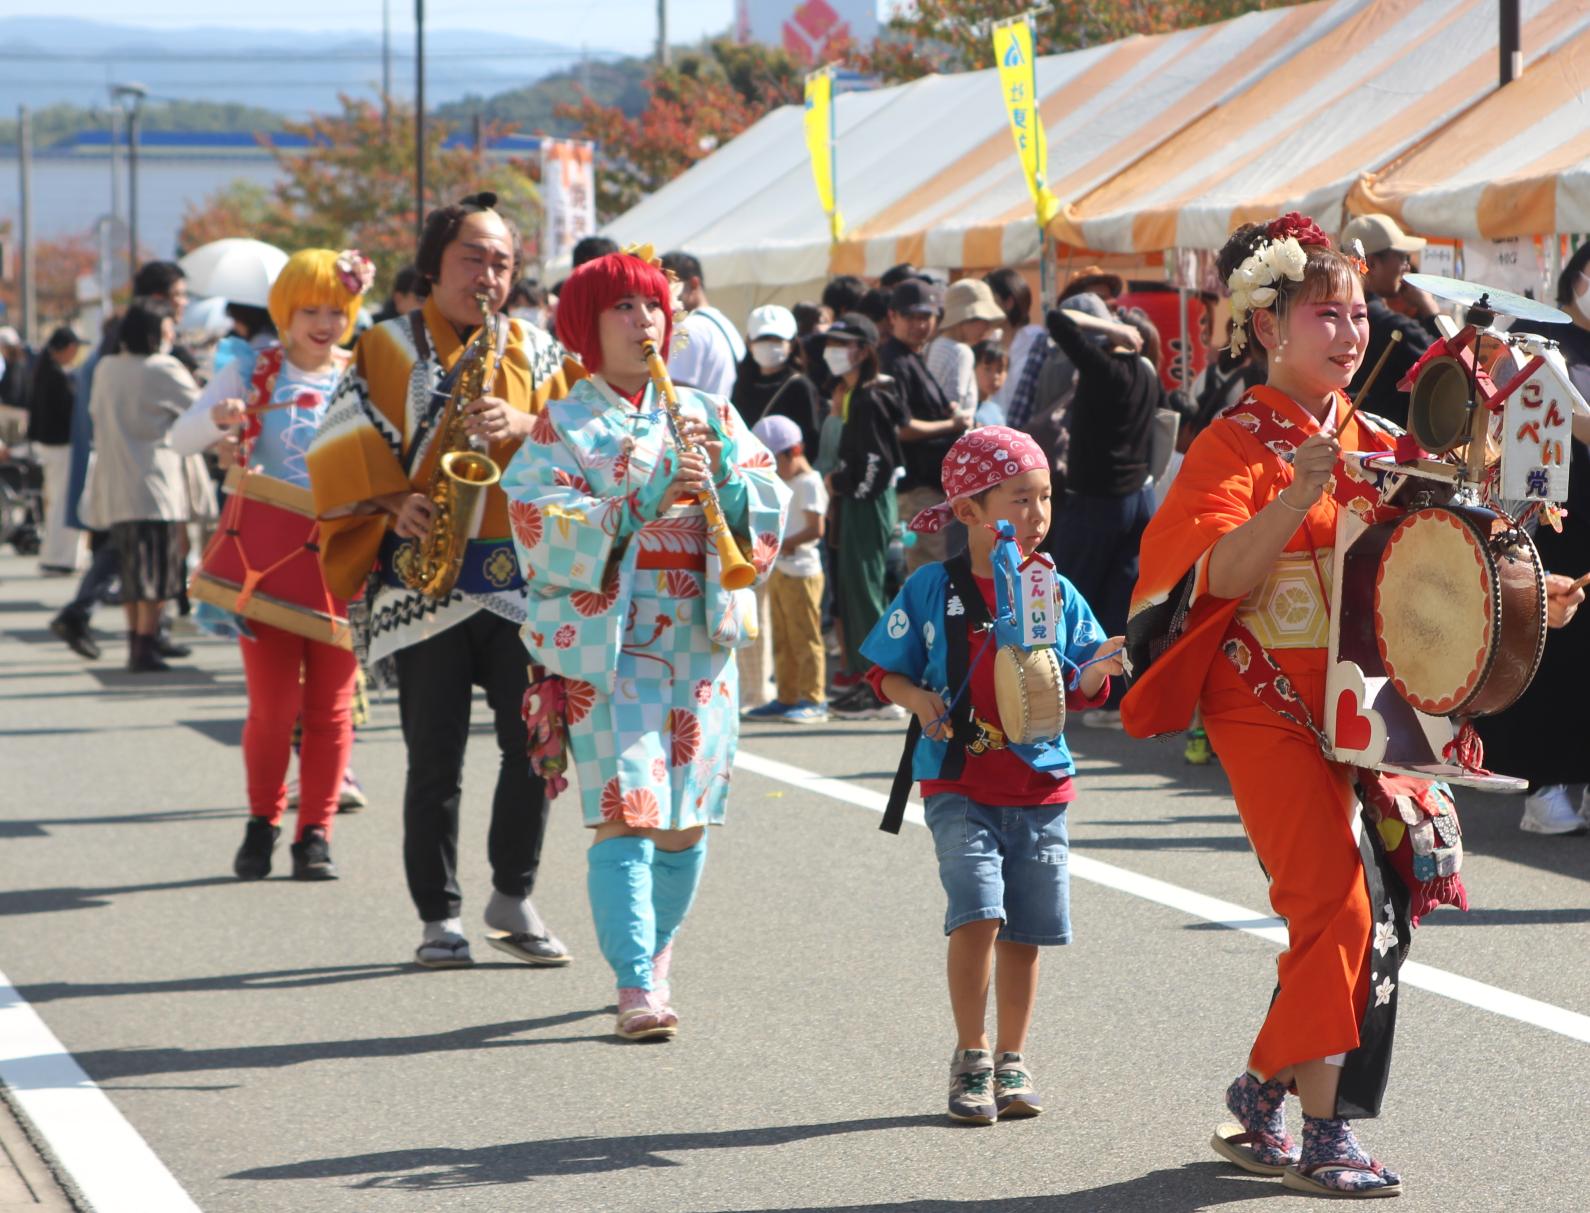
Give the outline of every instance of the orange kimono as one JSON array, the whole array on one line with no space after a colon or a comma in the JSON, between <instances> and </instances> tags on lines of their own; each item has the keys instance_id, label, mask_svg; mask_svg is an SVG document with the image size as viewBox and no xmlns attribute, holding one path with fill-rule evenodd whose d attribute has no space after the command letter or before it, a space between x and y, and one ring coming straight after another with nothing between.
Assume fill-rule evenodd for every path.
<instances>
[{"instance_id":1,"label":"orange kimono","mask_svg":"<svg viewBox=\"0 0 1590 1213\"><path fill-rule=\"evenodd\" d=\"M1141 674L1122 704L1123 725L1136 737L1185 729L1196 706L1228 777L1248 839L1270 879L1270 905L1288 923L1289 945L1278 960L1278 988L1250 1054L1250 1069L1264 1080L1294 1064L1351 1052L1361 1046L1360 1030L1376 979L1376 946L1387 938L1379 923L1382 899L1370 855L1355 832L1355 796L1350 769L1326 759L1315 734L1262 703L1234 662L1255 659L1244 644L1225 652L1234 621L1244 626L1273 659L1315 721L1322 720L1328 644L1329 592L1338 502L1327 492L1304 517L1265 580L1241 601L1208 595L1208 559L1216 541L1252 518L1292 481L1293 471L1271 446L1296 446L1320 428L1311 415L1282 393L1261 385L1198 437L1144 536L1131 619L1177 616L1165 648ZM1391 439L1354 417L1340 436L1344 450L1390 450ZM1375 1089L1362 1100L1345 1099L1354 1115L1375 1114L1390 1044L1388 1027ZM1384 1005L1393 988L1388 977L1376 997Z\"/></svg>"}]
</instances>

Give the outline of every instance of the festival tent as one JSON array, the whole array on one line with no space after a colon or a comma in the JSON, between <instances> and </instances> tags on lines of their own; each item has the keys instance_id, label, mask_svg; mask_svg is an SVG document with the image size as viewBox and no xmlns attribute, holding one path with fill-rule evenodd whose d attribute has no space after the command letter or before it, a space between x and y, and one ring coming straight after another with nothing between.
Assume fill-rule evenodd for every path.
<instances>
[{"instance_id":1,"label":"festival tent","mask_svg":"<svg viewBox=\"0 0 1590 1213\"><path fill-rule=\"evenodd\" d=\"M1590 74L1590 28L1533 62L1519 78L1491 95L1464 116L1378 173L1364 175L1348 197L1348 208L1355 213L1383 212L1394 216L1405 228L1427 234L1473 240L1590 231L1590 97L1585 90Z\"/></svg>"},{"instance_id":2,"label":"festival tent","mask_svg":"<svg viewBox=\"0 0 1590 1213\"><path fill-rule=\"evenodd\" d=\"M781 107L603 229L620 242L686 249L700 258L713 301L731 291L735 306L811 294L834 272L877 274L898 261L970 271L1034 260L1040 247L1034 208L1014 150L996 70L924 78L895 88L842 94L835 101L837 195L847 226L843 240L832 246L811 178L800 106ZM1047 137L1051 187L1062 197L1074 196L1106 180L1122 165L1149 152L1199 114L1281 66L1373 5L1372 0L1318 0L1307 4L1247 14L1223 23L1038 58L1035 77Z\"/></svg>"},{"instance_id":3,"label":"festival tent","mask_svg":"<svg viewBox=\"0 0 1590 1213\"><path fill-rule=\"evenodd\" d=\"M1257 79L1062 211L1049 230L1063 241L1116 252L1219 247L1238 224L1290 209L1312 214L1328 232L1341 227L1345 198L1363 173L1385 165L1486 98L1498 86L1498 0L1372 0L1310 42L1281 68ZM1523 48L1526 62L1534 63L1590 28L1590 7L1581 0L1522 0Z\"/></svg>"}]
</instances>

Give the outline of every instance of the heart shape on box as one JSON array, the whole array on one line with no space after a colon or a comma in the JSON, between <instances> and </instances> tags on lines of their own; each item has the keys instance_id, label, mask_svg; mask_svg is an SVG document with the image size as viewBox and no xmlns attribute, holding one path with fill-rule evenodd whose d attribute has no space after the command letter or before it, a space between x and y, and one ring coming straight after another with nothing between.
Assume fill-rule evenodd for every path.
<instances>
[{"instance_id":1,"label":"heart shape on box","mask_svg":"<svg viewBox=\"0 0 1590 1213\"><path fill-rule=\"evenodd\" d=\"M1338 748L1360 752L1368 749L1373 739L1373 721L1358 711L1357 693L1351 688L1345 688L1338 694L1336 706L1335 738Z\"/></svg>"},{"instance_id":2,"label":"heart shape on box","mask_svg":"<svg viewBox=\"0 0 1590 1213\"><path fill-rule=\"evenodd\" d=\"M1388 736L1385 718L1367 702L1369 698L1362 671L1352 662L1338 661L1327 683L1326 702L1330 715L1328 731L1337 759L1367 766L1377 765L1385 756Z\"/></svg>"}]
</instances>

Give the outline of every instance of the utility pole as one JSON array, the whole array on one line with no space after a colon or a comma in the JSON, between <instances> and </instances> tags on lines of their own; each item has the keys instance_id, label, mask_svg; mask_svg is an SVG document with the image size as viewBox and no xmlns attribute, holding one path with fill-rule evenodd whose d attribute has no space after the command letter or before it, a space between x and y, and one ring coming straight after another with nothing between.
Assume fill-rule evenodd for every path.
<instances>
[{"instance_id":1,"label":"utility pole","mask_svg":"<svg viewBox=\"0 0 1590 1213\"><path fill-rule=\"evenodd\" d=\"M19 107L19 150L20 222L21 330L24 346L32 348L36 322L36 283L33 251L31 179L32 139L30 111L25 104Z\"/></svg>"},{"instance_id":2,"label":"utility pole","mask_svg":"<svg viewBox=\"0 0 1590 1213\"><path fill-rule=\"evenodd\" d=\"M390 1L382 0L382 90L383 142L390 144L391 94L392 84L391 75Z\"/></svg>"},{"instance_id":3,"label":"utility pole","mask_svg":"<svg viewBox=\"0 0 1590 1213\"><path fill-rule=\"evenodd\" d=\"M127 102L129 168L128 181L129 273L130 278L136 277L139 257L138 222L138 131L141 106L148 91L142 84L125 83L112 86L112 93L115 100Z\"/></svg>"},{"instance_id":4,"label":"utility pole","mask_svg":"<svg viewBox=\"0 0 1590 1213\"><path fill-rule=\"evenodd\" d=\"M670 62L669 45L667 27L667 0L658 0L657 5L658 14L657 27L657 62L659 67L668 67Z\"/></svg>"},{"instance_id":5,"label":"utility pole","mask_svg":"<svg viewBox=\"0 0 1590 1213\"><path fill-rule=\"evenodd\" d=\"M1500 63L1500 85L1506 85L1523 73L1521 42L1521 21L1519 0L1502 0L1500 7L1500 32L1499 41Z\"/></svg>"},{"instance_id":6,"label":"utility pole","mask_svg":"<svg viewBox=\"0 0 1590 1213\"><path fill-rule=\"evenodd\" d=\"M110 212L113 226L122 220L121 177L121 111L113 96L109 112L111 133L110 176Z\"/></svg>"},{"instance_id":7,"label":"utility pole","mask_svg":"<svg viewBox=\"0 0 1590 1213\"><path fill-rule=\"evenodd\" d=\"M478 161L483 154L484 148L483 114L478 109L472 116L473 151Z\"/></svg>"},{"instance_id":8,"label":"utility pole","mask_svg":"<svg viewBox=\"0 0 1590 1213\"><path fill-rule=\"evenodd\" d=\"M416 26L416 170L415 189L416 211L416 239L423 233L425 214L425 199L426 189L425 172L426 162L424 42L424 0L415 0Z\"/></svg>"}]
</instances>

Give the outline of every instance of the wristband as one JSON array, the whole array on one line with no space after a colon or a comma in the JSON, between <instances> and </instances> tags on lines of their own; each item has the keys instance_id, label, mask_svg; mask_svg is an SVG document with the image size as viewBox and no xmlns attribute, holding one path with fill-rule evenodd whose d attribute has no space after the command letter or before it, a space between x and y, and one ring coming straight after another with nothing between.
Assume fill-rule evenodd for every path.
<instances>
[{"instance_id":1,"label":"wristband","mask_svg":"<svg viewBox=\"0 0 1590 1213\"><path fill-rule=\"evenodd\" d=\"M1312 509L1312 505L1301 507L1295 506L1285 500L1284 496L1285 488L1277 494L1276 500L1286 508L1291 511L1306 515Z\"/></svg>"}]
</instances>

